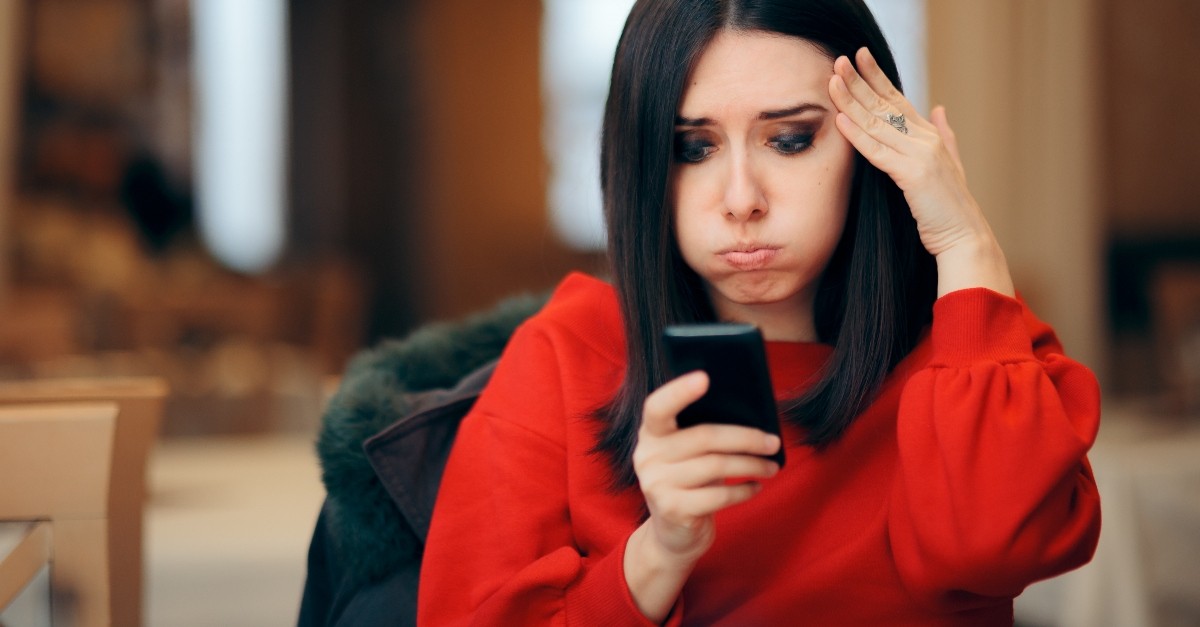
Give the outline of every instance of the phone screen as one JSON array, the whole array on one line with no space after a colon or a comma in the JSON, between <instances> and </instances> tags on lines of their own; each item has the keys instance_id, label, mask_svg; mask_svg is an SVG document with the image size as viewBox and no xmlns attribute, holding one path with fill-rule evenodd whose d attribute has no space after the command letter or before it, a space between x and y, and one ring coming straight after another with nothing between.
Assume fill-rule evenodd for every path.
<instances>
[{"instance_id":1,"label":"phone screen","mask_svg":"<svg viewBox=\"0 0 1200 627\"><path fill-rule=\"evenodd\" d=\"M761 333L754 325L731 323L668 325L663 335L668 367L673 377L697 370L704 370L710 378L709 389L703 397L683 410L677 417L678 427L683 428L701 423L725 423L752 427L781 436L778 415ZM782 446L778 453L770 457L783 466L784 456Z\"/></svg>"}]
</instances>

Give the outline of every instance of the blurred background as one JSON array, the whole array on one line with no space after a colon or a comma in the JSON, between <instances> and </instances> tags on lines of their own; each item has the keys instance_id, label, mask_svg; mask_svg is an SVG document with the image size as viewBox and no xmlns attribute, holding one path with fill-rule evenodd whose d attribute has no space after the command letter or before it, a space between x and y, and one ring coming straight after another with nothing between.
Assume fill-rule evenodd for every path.
<instances>
[{"instance_id":1,"label":"blurred background","mask_svg":"<svg viewBox=\"0 0 1200 627\"><path fill-rule=\"evenodd\" d=\"M154 625L293 623L303 580L303 555L322 495L312 443L324 399L350 354L383 338L400 336L424 322L461 316L515 293L550 288L569 269L604 273L596 170L598 126L613 44L630 3L625 0L0 0L0 380L153 375L169 385L158 444L151 459L146 544L146 624ZM1115 429L1095 455L1098 475L1120 476L1132 491L1111 498L1139 514L1121 539L1119 565L1060 585L1052 600L1029 599L1023 620L1031 624L1081 624L1102 613L1111 624L1200 624L1200 592L1182 580L1171 559L1200 561L1200 470L1184 461L1143 473L1141 459L1164 459L1159 442L1194 442L1200 419L1200 73L1200 4L1189 0L873 0L872 4L896 50L909 94L920 107L947 104L972 186L1007 252L1019 289L1036 312L1055 326L1070 353L1099 373ZM1110 613L1104 586L1119 584L1137 595ZM1192 540L1165 552L1151 545L1172 531ZM1181 494L1146 502L1143 480ZM1181 460L1200 459L1196 448L1177 452Z\"/></svg>"}]
</instances>

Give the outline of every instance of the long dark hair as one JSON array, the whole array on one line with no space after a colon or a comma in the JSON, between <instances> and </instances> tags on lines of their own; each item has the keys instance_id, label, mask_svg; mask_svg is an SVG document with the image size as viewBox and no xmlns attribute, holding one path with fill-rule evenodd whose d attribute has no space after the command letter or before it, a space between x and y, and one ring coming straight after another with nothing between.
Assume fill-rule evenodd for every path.
<instances>
[{"instance_id":1,"label":"long dark hair","mask_svg":"<svg viewBox=\"0 0 1200 627\"><path fill-rule=\"evenodd\" d=\"M598 411L602 431L595 451L607 455L614 472L615 489L636 484L631 461L645 397L667 379L659 338L666 324L713 321L716 317L699 276L684 263L674 237L667 193L675 119L687 76L705 46L722 29L777 33L813 42L832 58L845 54L853 61L856 49L866 46L895 85L901 87L894 59L878 26L862 0L639 0L631 11L616 52L604 120L601 156L601 178L613 276L625 326L628 358L624 382L610 403ZM804 442L820 449L834 443L871 400L889 371L912 349L929 320L936 291L936 273L931 256L923 249L904 196L888 176L857 155L846 227L818 288L814 313L819 339L835 347L820 376L801 397L783 403L784 418L803 428Z\"/></svg>"}]
</instances>

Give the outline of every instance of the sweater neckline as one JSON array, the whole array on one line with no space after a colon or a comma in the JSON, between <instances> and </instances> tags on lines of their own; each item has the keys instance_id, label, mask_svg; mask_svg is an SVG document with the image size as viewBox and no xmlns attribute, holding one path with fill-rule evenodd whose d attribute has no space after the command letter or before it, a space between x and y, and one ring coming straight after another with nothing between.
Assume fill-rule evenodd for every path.
<instances>
[{"instance_id":1,"label":"sweater neckline","mask_svg":"<svg viewBox=\"0 0 1200 627\"><path fill-rule=\"evenodd\" d=\"M768 366L771 373L772 383L777 398L794 397L814 382L820 371L827 361L833 350L831 345L815 342L799 342L767 341L765 344Z\"/></svg>"}]
</instances>

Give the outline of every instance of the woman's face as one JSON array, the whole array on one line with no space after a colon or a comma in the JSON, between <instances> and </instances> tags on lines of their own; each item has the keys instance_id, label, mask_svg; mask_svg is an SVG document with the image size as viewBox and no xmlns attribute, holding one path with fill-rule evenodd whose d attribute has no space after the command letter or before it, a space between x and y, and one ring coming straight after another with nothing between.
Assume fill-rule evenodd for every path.
<instances>
[{"instance_id":1,"label":"woman's face","mask_svg":"<svg viewBox=\"0 0 1200 627\"><path fill-rule=\"evenodd\" d=\"M835 109L827 90L834 62L806 40L755 32L721 31L706 47L689 77L676 120L674 160L670 180L675 235L685 261L704 281L718 318L759 324L768 340L816 340L812 306L818 282L843 232L853 174L854 150L834 126Z\"/></svg>"}]
</instances>

